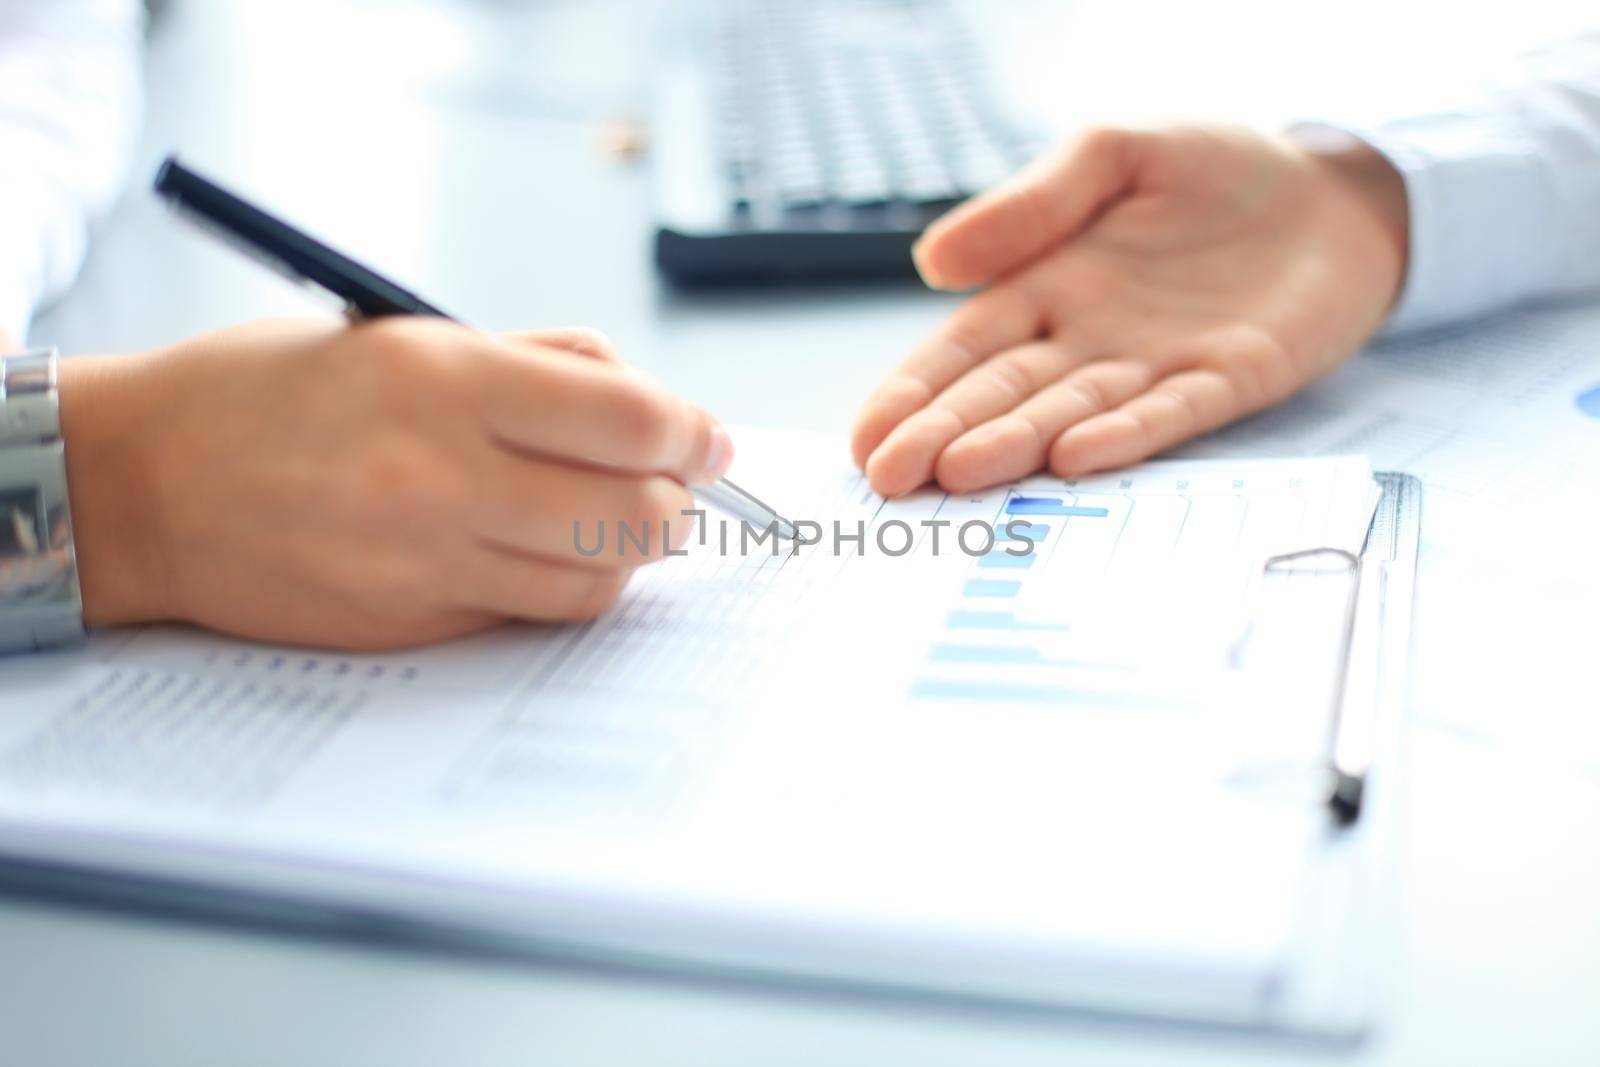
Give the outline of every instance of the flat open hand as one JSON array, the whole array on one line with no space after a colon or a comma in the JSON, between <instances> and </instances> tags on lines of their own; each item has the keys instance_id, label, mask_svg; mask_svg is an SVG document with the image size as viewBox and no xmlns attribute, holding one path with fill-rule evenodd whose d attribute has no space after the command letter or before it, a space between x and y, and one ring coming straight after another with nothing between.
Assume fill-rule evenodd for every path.
<instances>
[{"instance_id":1,"label":"flat open hand","mask_svg":"<svg viewBox=\"0 0 1600 1067\"><path fill-rule=\"evenodd\" d=\"M943 289L988 286L967 301L872 393L859 415L852 436L853 454L878 492L893 497L935 480L950 491L966 491L1011 480L1045 467L1062 478L1132 463L1281 399L1335 366L1374 333L1396 297L1405 266L1407 214L1402 179L1377 153L1354 140L1329 153L1231 128L1185 127L1156 130L1096 129L934 224L916 247L917 265L927 283Z\"/></svg>"}]
</instances>

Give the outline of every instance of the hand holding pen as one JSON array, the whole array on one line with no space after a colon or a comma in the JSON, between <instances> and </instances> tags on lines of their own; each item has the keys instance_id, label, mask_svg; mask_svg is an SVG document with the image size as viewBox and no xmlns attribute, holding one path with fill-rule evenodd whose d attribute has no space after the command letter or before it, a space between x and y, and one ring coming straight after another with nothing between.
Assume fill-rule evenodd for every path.
<instances>
[{"instance_id":1,"label":"hand holding pen","mask_svg":"<svg viewBox=\"0 0 1600 1067\"><path fill-rule=\"evenodd\" d=\"M505 619L558 620L590 617L611 606L635 568L654 559L691 536L692 485L716 482L733 458L728 434L709 415L622 366L603 337L583 329L490 336L424 311L379 314L346 296L366 321L302 320L239 326L140 355L67 359L61 369L61 411L87 620L96 625L174 619L267 641L361 649L419 644L492 626ZM573 523L601 520L654 531L645 549L616 540L599 556L579 553ZM351 275L374 296L398 301L410 295L370 273ZM281 262L309 245L255 250Z\"/></svg>"},{"instance_id":2,"label":"hand holding pen","mask_svg":"<svg viewBox=\"0 0 1600 1067\"><path fill-rule=\"evenodd\" d=\"M355 321L393 316L419 315L459 321L448 313L383 276L225 190L169 157L158 170L154 189L189 219L292 281L320 287L344 302L347 314ZM721 477L728 464L723 461L712 475L696 483L699 497L728 516L764 529L770 525L781 539L794 539L794 525L744 489ZM716 425L711 444L714 453L731 461L731 439ZM594 456L603 463L608 442L600 442L601 453ZM613 418L628 411L610 412Z\"/></svg>"}]
</instances>

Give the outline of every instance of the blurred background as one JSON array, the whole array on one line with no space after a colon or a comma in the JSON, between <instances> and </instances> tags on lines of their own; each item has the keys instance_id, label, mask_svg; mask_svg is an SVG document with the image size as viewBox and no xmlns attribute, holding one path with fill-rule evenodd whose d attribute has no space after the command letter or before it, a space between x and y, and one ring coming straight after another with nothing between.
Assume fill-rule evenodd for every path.
<instances>
[{"instance_id":1,"label":"blurred background","mask_svg":"<svg viewBox=\"0 0 1600 1067\"><path fill-rule=\"evenodd\" d=\"M1516 53L1573 25L1582 9L1549 0L1469 7L1440 0L1355 0L1321 5L1245 0L990 0L980 3L873 0L861 3L608 0L156 0L148 36L144 143L121 204L102 228L79 286L35 324L33 339L76 351L141 349L235 321L326 306L175 223L147 191L156 162L170 151L466 318L494 328L586 323L611 333L627 356L732 421L839 431L880 372L951 305L911 284L865 285L843 278L822 285L682 288L665 283L652 255L662 213L662 158L700 152L705 133L677 112L664 119L663 71L688 63L714 70L728 18L803 16L873 52L914 53L923 46L902 32L907 19L958 26L956 46L982 57L981 71L957 71L959 93L976 85L1039 146L1085 122L1203 116L1272 128L1306 117L1363 123L1445 102ZM795 333L777 358L760 340L787 326ZM794 388L825 402L791 403ZM743 75L762 74L759 53Z\"/></svg>"}]
</instances>

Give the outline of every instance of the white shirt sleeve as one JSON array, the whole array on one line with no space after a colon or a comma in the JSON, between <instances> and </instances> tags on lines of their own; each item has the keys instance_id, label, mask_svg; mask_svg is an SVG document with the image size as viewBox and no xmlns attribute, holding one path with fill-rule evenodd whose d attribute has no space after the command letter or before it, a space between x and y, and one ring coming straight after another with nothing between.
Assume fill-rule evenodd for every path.
<instances>
[{"instance_id":1,"label":"white shirt sleeve","mask_svg":"<svg viewBox=\"0 0 1600 1067\"><path fill-rule=\"evenodd\" d=\"M33 309L69 285L84 257L90 222L113 201L134 150L141 99L140 62L144 12L140 0L0 0L0 334L21 343Z\"/></svg>"},{"instance_id":2,"label":"white shirt sleeve","mask_svg":"<svg viewBox=\"0 0 1600 1067\"><path fill-rule=\"evenodd\" d=\"M1393 333L1504 309L1526 301L1600 292L1600 35L1599 31L1574 37L1526 57L1516 68L1461 108L1352 131L1383 153L1405 178L1410 214L1409 266L1401 297L1386 329Z\"/></svg>"}]
</instances>

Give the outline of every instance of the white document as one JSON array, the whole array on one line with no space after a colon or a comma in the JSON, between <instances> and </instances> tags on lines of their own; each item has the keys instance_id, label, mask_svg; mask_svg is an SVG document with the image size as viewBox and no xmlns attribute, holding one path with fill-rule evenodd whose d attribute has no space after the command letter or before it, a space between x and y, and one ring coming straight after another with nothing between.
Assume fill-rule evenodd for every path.
<instances>
[{"instance_id":1,"label":"white document","mask_svg":"<svg viewBox=\"0 0 1600 1067\"><path fill-rule=\"evenodd\" d=\"M1600 596L1600 559L1593 548L1600 533L1600 306L1533 310L1378 346L1288 403L1185 449L1185 456L1314 455L1358 451L1370 454L1375 469L1415 473L1425 485L1414 663L1416 710L1421 719L1555 755L1600 777L1600 727L1591 662Z\"/></svg>"},{"instance_id":2,"label":"white document","mask_svg":"<svg viewBox=\"0 0 1600 1067\"><path fill-rule=\"evenodd\" d=\"M687 554L645 569L614 612L586 626L512 628L428 650L376 657L262 647L169 627L99 638L83 653L19 658L0 666L0 853L350 906L485 931L572 951L1254 1022L1274 1022L1326 818L1308 799L1325 745L1328 640L1343 586L1300 575L1295 597L1255 579L1266 554L1311 546L1358 547L1370 509L1371 473L1364 458L1162 463L1070 483L1043 477L962 498L930 491L887 503L870 493L834 438L745 433L735 476L820 533L819 545L740 544L741 527L710 517ZM1036 545L1019 554L1019 519Z\"/></svg>"}]
</instances>

